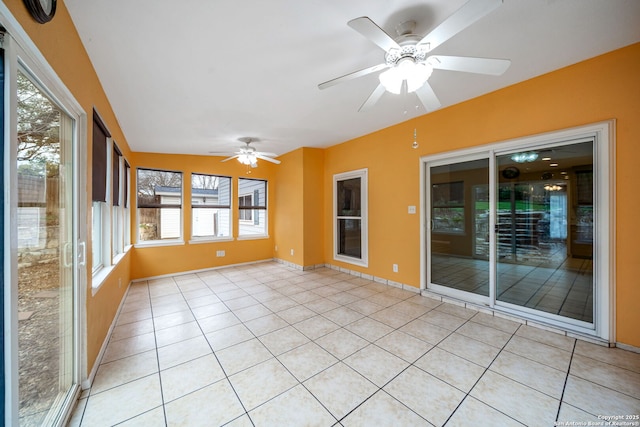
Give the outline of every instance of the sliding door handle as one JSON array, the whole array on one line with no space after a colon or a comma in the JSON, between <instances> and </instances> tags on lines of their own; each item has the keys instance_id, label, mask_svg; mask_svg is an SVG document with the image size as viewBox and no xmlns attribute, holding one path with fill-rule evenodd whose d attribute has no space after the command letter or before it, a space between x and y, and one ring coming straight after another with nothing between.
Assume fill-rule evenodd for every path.
<instances>
[{"instance_id":1,"label":"sliding door handle","mask_svg":"<svg viewBox=\"0 0 640 427\"><path fill-rule=\"evenodd\" d=\"M86 244L84 241L80 241L78 245L78 262L79 266L85 266L86 262Z\"/></svg>"}]
</instances>

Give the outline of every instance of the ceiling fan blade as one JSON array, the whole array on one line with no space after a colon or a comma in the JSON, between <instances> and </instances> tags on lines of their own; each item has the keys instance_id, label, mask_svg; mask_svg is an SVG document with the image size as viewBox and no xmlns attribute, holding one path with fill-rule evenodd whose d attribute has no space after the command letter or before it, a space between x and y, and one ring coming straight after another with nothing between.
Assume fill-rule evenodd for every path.
<instances>
[{"instance_id":1,"label":"ceiling fan blade","mask_svg":"<svg viewBox=\"0 0 640 427\"><path fill-rule=\"evenodd\" d=\"M470 0L440 24L420 41L417 45L423 45L427 44L430 51L446 41L471 25L494 10L502 4L504 0Z\"/></svg>"},{"instance_id":2,"label":"ceiling fan blade","mask_svg":"<svg viewBox=\"0 0 640 427\"><path fill-rule=\"evenodd\" d=\"M427 111L432 111L437 109L441 106L440 102L432 88L427 81L422 87L421 87L415 91L420 101L423 105Z\"/></svg>"},{"instance_id":3,"label":"ceiling fan blade","mask_svg":"<svg viewBox=\"0 0 640 427\"><path fill-rule=\"evenodd\" d=\"M356 71L328 81L320 84L318 86L319 89L325 89L329 87L333 86L339 83L350 80L360 77L388 68L387 64L384 63Z\"/></svg>"},{"instance_id":4,"label":"ceiling fan blade","mask_svg":"<svg viewBox=\"0 0 640 427\"><path fill-rule=\"evenodd\" d=\"M256 158L261 159L275 164L279 164L282 162L280 161L263 155L257 154L254 153L256 157Z\"/></svg>"},{"instance_id":5,"label":"ceiling fan blade","mask_svg":"<svg viewBox=\"0 0 640 427\"><path fill-rule=\"evenodd\" d=\"M365 16L348 21L349 26L380 47L387 52L392 48L401 49L398 43L389 35L369 18Z\"/></svg>"},{"instance_id":6,"label":"ceiling fan blade","mask_svg":"<svg viewBox=\"0 0 640 427\"><path fill-rule=\"evenodd\" d=\"M364 112L368 110L375 105L384 93L386 88L380 83L358 110L360 112Z\"/></svg>"},{"instance_id":7,"label":"ceiling fan blade","mask_svg":"<svg viewBox=\"0 0 640 427\"><path fill-rule=\"evenodd\" d=\"M267 152L257 151L253 153L256 155L258 155L271 157L275 157L278 155L275 153Z\"/></svg>"},{"instance_id":8,"label":"ceiling fan blade","mask_svg":"<svg viewBox=\"0 0 640 427\"><path fill-rule=\"evenodd\" d=\"M235 155L230 157L229 157L221 161L221 162L225 162L239 157L239 155Z\"/></svg>"},{"instance_id":9,"label":"ceiling fan blade","mask_svg":"<svg viewBox=\"0 0 640 427\"><path fill-rule=\"evenodd\" d=\"M436 69L483 74L494 75L498 76L503 74L511 64L511 60L486 58L469 57L449 56L436 55L428 57L426 61Z\"/></svg>"}]
</instances>

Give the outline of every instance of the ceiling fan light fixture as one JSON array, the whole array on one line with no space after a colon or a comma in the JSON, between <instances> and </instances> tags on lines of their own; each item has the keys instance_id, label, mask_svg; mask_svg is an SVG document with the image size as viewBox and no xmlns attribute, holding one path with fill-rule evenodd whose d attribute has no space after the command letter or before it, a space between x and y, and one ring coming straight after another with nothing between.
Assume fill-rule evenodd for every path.
<instances>
[{"instance_id":1,"label":"ceiling fan light fixture","mask_svg":"<svg viewBox=\"0 0 640 427\"><path fill-rule=\"evenodd\" d=\"M411 68L407 70L406 78L407 84L407 91L410 93L414 92L425 84L430 77L433 71L433 69L430 65L423 63L414 64Z\"/></svg>"},{"instance_id":2,"label":"ceiling fan light fixture","mask_svg":"<svg viewBox=\"0 0 640 427\"><path fill-rule=\"evenodd\" d=\"M380 82L385 88L388 91L395 94L401 94L403 80L407 82L407 92L412 93L424 85L431 75L433 71L433 67L429 64L423 63L416 63L413 58L409 57L402 59L393 67L379 75Z\"/></svg>"},{"instance_id":3,"label":"ceiling fan light fixture","mask_svg":"<svg viewBox=\"0 0 640 427\"><path fill-rule=\"evenodd\" d=\"M401 75L398 67L393 67L379 75L379 81L384 87L386 91L396 94L400 94L402 86L403 79Z\"/></svg>"},{"instance_id":4,"label":"ceiling fan light fixture","mask_svg":"<svg viewBox=\"0 0 640 427\"><path fill-rule=\"evenodd\" d=\"M247 165L256 164L257 160L256 156L251 153L243 153L238 156L238 161L242 164Z\"/></svg>"}]
</instances>

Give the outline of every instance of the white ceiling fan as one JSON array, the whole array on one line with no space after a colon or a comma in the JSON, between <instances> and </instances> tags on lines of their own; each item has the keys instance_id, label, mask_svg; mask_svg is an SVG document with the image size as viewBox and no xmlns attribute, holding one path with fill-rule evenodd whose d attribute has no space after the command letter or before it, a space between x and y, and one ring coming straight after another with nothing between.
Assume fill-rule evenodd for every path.
<instances>
[{"instance_id":1,"label":"white ceiling fan","mask_svg":"<svg viewBox=\"0 0 640 427\"><path fill-rule=\"evenodd\" d=\"M274 153L256 151L254 147L249 144L259 141L259 138L246 137L242 137L237 140L246 144L246 146L238 148L240 150L233 153L221 153L211 152L211 154L221 156L233 155L222 160L224 162L237 158L240 163L254 168L257 167L257 160L260 159L276 164L280 164L281 161L271 158L278 155Z\"/></svg>"},{"instance_id":2,"label":"white ceiling fan","mask_svg":"<svg viewBox=\"0 0 640 427\"><path fill-rule=\"evenodd\" d=\"M397 29L398 36L394 39L369 18L364 16L349 21L348 25L386 51L384 63L353 72L317 85L321 90L346 81L384 70L379 76L379 84L358 110L365 111L371 108L378 101L385 91L398 94L404 90L408 93L415 93L428 112L439 108L441 104L428 81L434 69L493 75L502 75L510 65L510 60L483 58L436 55L428 55L431 51L494 10L502 4L503 0L470 0L425 36L413 34L415 22L411 21L400 24Z\"/></svg>"}]
</instances>

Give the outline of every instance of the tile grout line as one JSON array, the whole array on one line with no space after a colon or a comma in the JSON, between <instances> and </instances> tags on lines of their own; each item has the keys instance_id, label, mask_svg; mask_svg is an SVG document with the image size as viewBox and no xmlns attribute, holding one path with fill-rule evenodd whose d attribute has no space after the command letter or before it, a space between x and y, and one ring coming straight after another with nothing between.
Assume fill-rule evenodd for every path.
<instances>
[{"instance_id":1,"label":"tile grout line","mask_svg":"<svg viewBox=\"0 0 640 427\"><path fill-rule=\"evenodd\" d=\"M556 415L555 421L558 421L566 389L571 369L571 366L573 362L573 359L577 345L577 340L574 340L573 347L571 354L571 355L564 382L562 392L560 397L560 401Z\"/></svg>"},{"instance_id":2,"label":"tile grout line","mask_svg":"<svg viewBox=\"0 0 640 427\"><path fill-rule=\"evenodd\" d=\"M521 326L521 324L511 335L511 336L500 349L496 355L490 363L485 367L483 372L465 394L463 398L456 407L451 413L443 425L444 427L457 411L466 399L470 396L472 391L488 371L491 366L500 355L514 336ZM485 402L478 400L482 403L498 412L519 423L521 423L509 415L492 406ZM458 328L456 330L460 328L465 324L471 321L471 320L475 315ZM468 362L475 363L470 361ZM468 360L464 358L462 359ZM470 397L474 398L473 396Z\"/></svg>"},{"instance_id":3,"label":"tile grout line","mask_svg":"<svg viewBox=\"0 0 640 427\"><path fill-rule=\"evenodd\" d=\"M212 346L209 342L204 331L203 331L198 318L196 318L191 307L186 299L182 290L179 285L177 285L180 292L186 303L189 308L190 313L194 316L194 320L198 327L217 362L225 376L225 379L233 391L244 412L247 417L253 426L255 426L246 408L232 382L231 382L226 370ZM199 277L198 278L224 305L241 323L244 327L244 322L236 316L232 309L228 306L225 301L221 300L218 295L210 286ZM228 277L221 273L232 284L240 289L231 278ZM242 415L240 416L228 421L227 424L241 417ZM186 396L198 390L194 390L184 396ZM198 389L200 390L208 386L208 385Z\"/></svg>"},{"instance_id":4,"label":"tile grout line","mask_svg":"<svg viewBox=\"0 0 640 427\"><path fill-rule=\"evenodd\" d=\"M166 410L165 402L162 384L162 378L160 364L160 360L158 348L158 344L156 335L155 318L153 311L154 310L151 296L151 292L149 283L147 280L147 291L149 295L149 301L151 313L151 319L153 328L154 340L154 347L156 355L156 362L158 370L158 376L159 382L162 407L165 427L168 424ZM172 276L172 281L177 285L174 278Z\"/></svg>"}]
</instances>

